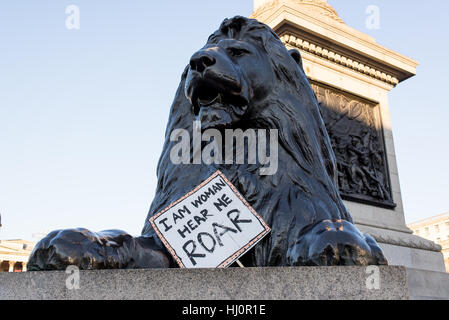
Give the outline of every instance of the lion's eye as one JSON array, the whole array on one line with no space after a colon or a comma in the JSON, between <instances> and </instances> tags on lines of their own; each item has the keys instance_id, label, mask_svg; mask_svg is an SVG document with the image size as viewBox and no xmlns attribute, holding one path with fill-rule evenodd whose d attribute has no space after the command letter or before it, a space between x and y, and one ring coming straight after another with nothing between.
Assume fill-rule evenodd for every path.
<instances>
[{"instance_id":1,"label":"lion's eye","mask_svg":"<svg viewBox=\"0 0 449 320\"><path fill-rule=\"evenodd\" d=\"M249 50L241 48L235 48L231 47L227 49L230 55L237 57L242 56L246 54L250 54L251 52Z\"/></svg>"}]
</instances>

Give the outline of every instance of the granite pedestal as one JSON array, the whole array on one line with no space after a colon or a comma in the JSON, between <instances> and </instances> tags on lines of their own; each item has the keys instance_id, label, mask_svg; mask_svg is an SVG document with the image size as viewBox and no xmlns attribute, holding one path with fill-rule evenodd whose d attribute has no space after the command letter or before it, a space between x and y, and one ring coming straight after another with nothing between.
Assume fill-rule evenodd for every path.
<instances>
[{"instance_id":1,"label":"granite pedestal","mask_svg":"<svg viewBox=\"0 0 449 320\"><path fill-rule=\"evenodd\" d=\"M374 274L373 270L363 267L300 267L296 268L257 268L203 269L129 270L81 271L79 275L79 289L68 289L67 283L73 288L73 275L61 272L0 273L0 299L63 299L67 300L88 299L157 299L204 300L299 300L330 299L349 300L430 299L440 299L449 298L449 275L440 273L408 269L404 267L379 267L378 290L376 283L371 281Z\"/></svg>"}]
</instances>

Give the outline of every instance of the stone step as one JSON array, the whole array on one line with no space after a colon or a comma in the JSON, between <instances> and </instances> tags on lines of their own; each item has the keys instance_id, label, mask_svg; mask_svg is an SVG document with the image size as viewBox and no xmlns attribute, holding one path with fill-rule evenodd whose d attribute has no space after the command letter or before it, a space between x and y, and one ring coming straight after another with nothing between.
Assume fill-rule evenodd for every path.
<instances>
[{"instance_id":1,"label":"stone step","mask_svg":"<svg viewBox=\"0 0 449 320\"><path fill-rule=\"evenodd\" d=\"M337 299L341 300L368 299L372 300L407 299L449 299L449 274L390 266L381 267L316 267L199 269L106 270L79 272L79 289L74 289L75 274L56 271L50 272L0 273L0 299L119 299L146 299L227 300L231 299L244 300L294 300Z\"/></svg>"}]
</instances>

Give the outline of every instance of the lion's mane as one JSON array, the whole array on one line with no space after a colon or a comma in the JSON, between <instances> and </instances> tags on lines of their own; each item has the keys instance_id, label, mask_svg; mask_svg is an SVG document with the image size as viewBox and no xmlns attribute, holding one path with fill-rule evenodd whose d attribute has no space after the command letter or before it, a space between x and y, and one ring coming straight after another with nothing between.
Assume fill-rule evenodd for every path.
<instances>
[{"instance_id":1,"label":"lion's mane","mask_svg":"<svg viewBox=\"0 0 449 320\"><path fill-rule=\"evenodd\" d=\"M192 125L195 120L191 105L185 96L184 89L188 66L184 72L171 109L165 136L165 143L157 168L158 182L155 197L151 206L143 231L143 235L156 237L148 219L161 210L184 195L202 182L217 170L221 170L262 217L272 229L272 233L256 246L249 255L245 255L245 264L252 266L281 266L287 264L286 259L288 249L294 245L299 237L308 231L317 223L327 219L352 221L340 197L336 182L336 159L321 115L316 97L302 68L299 53L293 58L273 31L265 25L255 20L241 17L236 17L224 21L218 30L209 38L208 43L212 44L226 38L232 38L251 42L270 57L273 69L276 76L276 84L271 94L261 105L248 107L252 110L252 116L244 122L244 128L279 129L279 168L277 174L270 176L259 176L260 165L174 165L170 160L170 151L176 143L170 141L171 132L176 129L187 129L192 137Z\"/></svg>"}]
</instances>

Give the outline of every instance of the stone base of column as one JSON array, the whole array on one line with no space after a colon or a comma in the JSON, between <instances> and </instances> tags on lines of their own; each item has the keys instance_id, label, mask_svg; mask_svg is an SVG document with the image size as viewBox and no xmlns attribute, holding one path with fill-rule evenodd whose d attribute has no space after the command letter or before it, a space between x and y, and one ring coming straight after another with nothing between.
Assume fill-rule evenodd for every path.
<instances>
[{"instance_id":1,"label":"stone base of column","mask_svg":"<svg viewBox=\"0 0 449 320\"><path fill-rule=\"evenodd\" d=\"M199 300L300 300L323 299L355 300L364 299L374 300L441 299L449 299L449 274L390 266L377 268L355 267L314 267L280 268L181 269L151 270L120 270L80 271L79 276L79 289L77 289L77 274L68 274L64 272L33 272L9 274L0 274L0 299L62 299L66 300L87 299L134 299L169 300L176 299Z\"/></svg>"}]
</instances>

